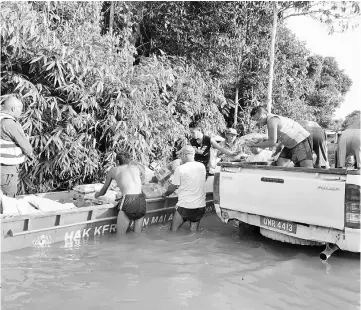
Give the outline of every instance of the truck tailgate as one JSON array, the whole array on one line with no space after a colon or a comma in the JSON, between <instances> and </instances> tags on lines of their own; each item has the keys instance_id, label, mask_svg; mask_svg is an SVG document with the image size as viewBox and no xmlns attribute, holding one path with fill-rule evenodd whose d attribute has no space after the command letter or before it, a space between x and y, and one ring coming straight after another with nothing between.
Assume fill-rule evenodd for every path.
<instances>
[{"instance_id":1,"label":"truck tailgate","mask_svg":"<svg viewBox=\"0 0 361 310\"><path fill-rule=\"evenodd\" d=\"M232 167L220 173L219 193L220 197L220 206L227 209L295 222L333 228L344 230L344 206L346 175L342 175L313 172L274 170L269 169L264 170L259 167L257 169L238 167Z\"/></svg>"}]
</instances>

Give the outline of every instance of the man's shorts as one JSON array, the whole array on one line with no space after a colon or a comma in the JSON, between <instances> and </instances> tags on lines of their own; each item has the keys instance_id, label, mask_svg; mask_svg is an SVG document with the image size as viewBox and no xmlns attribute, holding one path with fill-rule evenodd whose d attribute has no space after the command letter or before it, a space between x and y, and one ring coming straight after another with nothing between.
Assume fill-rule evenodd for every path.
<instances>
[{"instance_id":1,"label":"man's shorts","mask_svg":"<svg viewBox=\"0 0 361 310\"><path fill-rule=\"evenodd\" d=\"M176 210L182 217L184 222L188 221L193 222L199 222L204 215L205 213L205 207L193 209L190 209L178 206Z\"/></svg>"},{"instance_id":2,"label":"man's shorts","mask_svg":"<svg viewBox=\"0 0 361 310\"><path fill-rule=\"evenodd\" d=\"M308 136L307 138L302 141L293 148L292 149L284 147L279 157L282 158L290 159L295 165L304 160L313 160L312 140L311 136Z\"/></svg>"},{"instance_id":3,"label":"man's shorts","mask_svg":"<svg viewBox=\"0 0 361 310\"><path fill-rule=\"evenodd\" d=\"M124 212L127 217L131 220L137 220L143 218L146 213L146 203L145 196L142 194L126 194L124 200L123 205L121 205L123 200L123 198L117 205L118 209Z\"/></svg>"}]
</instances>

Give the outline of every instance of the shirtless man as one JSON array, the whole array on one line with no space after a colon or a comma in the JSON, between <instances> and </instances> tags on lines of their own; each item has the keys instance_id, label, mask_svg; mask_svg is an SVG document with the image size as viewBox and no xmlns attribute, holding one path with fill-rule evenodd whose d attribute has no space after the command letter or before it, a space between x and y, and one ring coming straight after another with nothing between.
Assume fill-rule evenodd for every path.
<instances>
[{"instance_id":1,"label":"shirtless man","mask_svg":"<svg viewBox=\"0 0 361 310\"><path fill-rule=\"evenodd\" d=\"M127 232L130 222L134 220L134 232L139 233L142 229L143 218L146 212L146 202L145 197L142 192L141 172L138 166L132 162L128 153L122 152L116 155L116 160L117 166L112 168L108 173L104 184L101 190L95 193L95 198L102 196L106 193L108 188L113 180L115 180L123 196L119 203L117 205L119 211L117 219L117 232L123 235Z\"/></svg>"}]
</instances>

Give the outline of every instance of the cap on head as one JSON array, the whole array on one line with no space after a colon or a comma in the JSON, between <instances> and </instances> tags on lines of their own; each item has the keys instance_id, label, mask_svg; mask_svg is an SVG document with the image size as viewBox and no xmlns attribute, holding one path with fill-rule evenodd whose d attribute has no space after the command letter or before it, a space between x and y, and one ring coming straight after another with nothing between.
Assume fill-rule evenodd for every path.
<instances>
[{"instance_id":1,"label":"cap on head","mask_svg":"<svg viewBox=\"0 0 361 310\"><path fill-rule=\"evenodd\" d=\"M195 153L195 151L193 147L189 145L185 145L185 147L184 145L180 151L180 154L187 155L194 155Z\"/></svg>"},{"instance_id":2,"label":"cap on head","mask_svg":"<svg viewBox=\"0 0 361 310\"><path fill-rule=\"evenodd\" d=\"M236 129L232 128L227 128L225 132L225 134L237 135L237 133Z\"/></svg>"}]
</instances>

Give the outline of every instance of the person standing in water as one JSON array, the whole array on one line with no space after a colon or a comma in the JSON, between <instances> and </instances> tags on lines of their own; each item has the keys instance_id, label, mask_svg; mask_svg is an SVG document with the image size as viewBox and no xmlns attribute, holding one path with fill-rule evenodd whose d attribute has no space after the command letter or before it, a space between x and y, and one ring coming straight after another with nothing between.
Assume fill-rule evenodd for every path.
<instances>
[{"instance_id":1,"label":"person standing in water","mask_svg":"<svg viewBox=\"0 0 361 310\"><path fill-rule=\"evenodd\" d=\"M2 103L0 115L1 128L0 137L0 152L1 174L1 190L4 195L11 197L15 197L17 193L18 171L18 166L25 161L27 156L30 160L33 156L33 150L18 120L22 113L23 105L21 101L14 97L9 97Z\"/></svg>"},{"instance_id":2,"label":"person standing in water","mask_svg":"<svg viewBox=\"0 0 361 310\"><path fill-rule=\"evenodd\" d=\"M146 213L146 202L144 194L142 192L141 171L139 167L131 161L129 154L124 152L122 152L116 155L116 167L111 168L107 175L106 180L101 190L95 193L95 198L105 195L112 181L115 180L123 196L117 205L119 211L117 219L117 233L124 235L127 231L131 222L134 221L134 232L138 233L142 231L143 218Z\"/></svg>"},{"instance_id":3,"label":"person standing in water","mask_svg":"<svg viewBox=\"0 0 361 310\"><path fill-rule=\"evenodd\" d=\"M196 162L194 158L195 152L193 146L185 146L181 149L180 154L183 164L176 168L171 180L171 183L167 190L163 195L165 197L171 195L174 191L178 189L178 199L171 226L171 231L176 231L180 229L183 224L187 221L191 221L191 229L198 229L200 221L205 213L206 199L206 171L205 167L202 163Z\"/></svg>"}]
</instances>

